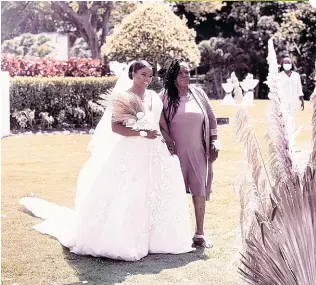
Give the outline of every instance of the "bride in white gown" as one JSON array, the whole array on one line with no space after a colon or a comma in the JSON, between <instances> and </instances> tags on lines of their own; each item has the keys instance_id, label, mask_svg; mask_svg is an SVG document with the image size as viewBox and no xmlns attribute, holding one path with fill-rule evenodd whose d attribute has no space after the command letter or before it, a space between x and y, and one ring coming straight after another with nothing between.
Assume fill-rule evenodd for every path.
<instances>
[{"instance_id":1,"label":"bride in white gown","mask_svg":"<svg viewBox=\"0 0 316 285\"><path fill-rule=\"evenodd\" d=\"M119 260L134 261L141 259L149 253L165 253L178 254L193 251L192 246L189 211L185 188L178 158L170 155L166 145L161 139L159 126L163 105L158 95L154 92L146 89L152 80L152 69L146 61L140 61L132 64L129 68L129 75L134 80L128 80L127 72L120 77L114 89L127 89L143 99L146 115L152 119L152 129L156 131L140 132L129 129L122 125L112 122L111 108L107 109L96 129L88 148L91 152L91 156L82 169L78 180L75 206L75 210L48 202L37 198L29 197L20 199L20 203L38 217L45 220L41 223L33 227L38 231L55 237L74 254L100 256Z\"/></svg>"}]
</instances>

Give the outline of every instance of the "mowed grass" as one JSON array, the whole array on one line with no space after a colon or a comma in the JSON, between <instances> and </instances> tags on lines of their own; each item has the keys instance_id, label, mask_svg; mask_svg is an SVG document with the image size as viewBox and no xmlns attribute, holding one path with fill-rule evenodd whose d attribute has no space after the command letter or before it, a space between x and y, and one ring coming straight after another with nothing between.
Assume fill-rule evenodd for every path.
<instances>
[{"instance_id":1,"label":"mowed grass","mask_svg":"<svg viewBox=\"0 0 316 285\"><path fill-rule=\"evenodd\" d=\"M237 107L221 106L219 101L211 101L218 117L230 117L230 124L218 128L223 145L220 157L214 165L215 176L212 200L207 204L206 225L206 234L214 243L214 247L205 251L199 250L192 253L180 255L150 255L138 262L120 262L107 259L77 256L65 249L53 238L38 233L30 228L40 220L25 212L18 202L18 198L31 195L73 208L77 178L80 169L90 155L85 151L91 135L13 136L2 140L2 284L35 285L44 284L81 284L84 280L91 284L138 284L147 285L190 284L229 285L241 283L237 272L239 243L238 235L239 227L239 203L237 195L233 192L232 183L236 177L244 172L247 168L241 146L236 146L233 135L233 120ZM252 121L263 151L267 150L263 138L268 126L266 111L270 101L256 101L256 106L248 108ZM311 133L311 105L306 101L306 111L298 113L297 125L303 125L303 129L298 138L298 147L305 151L310 147ZM192 221L193 223L193 210L191 205Z\"/></svg>"}]
</instances>

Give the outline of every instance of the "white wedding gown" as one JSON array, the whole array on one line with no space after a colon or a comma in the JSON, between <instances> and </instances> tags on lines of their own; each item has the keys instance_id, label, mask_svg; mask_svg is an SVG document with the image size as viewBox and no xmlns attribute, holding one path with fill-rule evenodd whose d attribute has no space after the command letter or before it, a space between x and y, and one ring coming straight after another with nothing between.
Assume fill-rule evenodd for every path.
<instances>
[{"instance_id":1,"label":"white wedding gown","mask_svg":"<svg viewBox=\"0 0 316 285\"><path fill-rule=\"evenodd\" d=\"M61 206L36 198L29 197L20 199L20 203L44 221L33 227L38 231L55 237L74 254L100 256L119 260L134 261L141 259L149 253L165 253L178 254L193 251L192 246L189 211L184 183L178 158L170 155L165 144L158 138L153 140L141 137L125 137L117 135L117 142L105 159L102 159L102 151L91 156L82 169L78 180L76 200L76 210ZM159 121L163 105L158 95L154 93L152 97L152 111L146 114L153 117L153 129L159 130ZM105 150L107 142L103 142Z\"/></svg>"}]
</instances>

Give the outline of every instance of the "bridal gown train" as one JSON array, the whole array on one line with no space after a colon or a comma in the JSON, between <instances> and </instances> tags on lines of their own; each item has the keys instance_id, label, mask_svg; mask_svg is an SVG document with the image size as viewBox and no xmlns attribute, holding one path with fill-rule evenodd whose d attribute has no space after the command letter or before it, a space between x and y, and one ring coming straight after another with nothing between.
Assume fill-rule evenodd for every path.
<instances>
[{"instance_id":1,"label":"bridal gown train","mask_svg":"<svg viewBox=\"0 0 316 285\"><path fill-rule=\"evenodd\" d=\"M55 237L74 254L100 256L119 260L134 261L141 259L149 253L165 253L178 254L193 251L192 246L189 211L184 183L178 158L170 155L165 144L158 138L153 140L142 137L126 137L120 136L116 144L102 161L102 150L92 155L81 170L78 181L75 210L57 205L41 199L30 197L20 199L20 203L38 217L45 220L41 223L33 227L38 231ZM156 93L151 93L152 99L152 109L145 112L152 118L153 128L159 130L159 120L163 105L160 99ZM106 141L104 147L106 151Z\"/></svg>"}]
</instances>

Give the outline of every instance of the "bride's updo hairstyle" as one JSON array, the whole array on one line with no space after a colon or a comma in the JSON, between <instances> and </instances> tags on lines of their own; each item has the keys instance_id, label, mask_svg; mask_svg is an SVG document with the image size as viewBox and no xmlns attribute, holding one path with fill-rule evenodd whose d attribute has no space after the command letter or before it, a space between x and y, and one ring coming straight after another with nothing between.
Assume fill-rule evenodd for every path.
<instances>
[{"instance_id":1,"label":"bride's updo hairstyle","mask_svg":"<svg viewBox=\"0 0 316 285\"><path fill-rule=\"evenodd\" d=\"M141 69L146 67L152 69L152 67L148 62L144 60L139 60L141 61L137 61L132 64L131 65L129 68L128 75L131 80L133 79L133 73L135 73Z\"/></svg>"}]
</instances>

